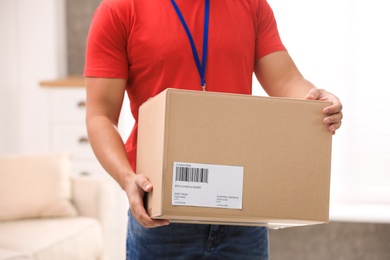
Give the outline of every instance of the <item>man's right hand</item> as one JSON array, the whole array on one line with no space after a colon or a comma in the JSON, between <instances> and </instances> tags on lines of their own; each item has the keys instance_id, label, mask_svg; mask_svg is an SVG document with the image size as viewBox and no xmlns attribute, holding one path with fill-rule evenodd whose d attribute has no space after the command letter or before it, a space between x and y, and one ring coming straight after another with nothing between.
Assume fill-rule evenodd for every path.
<instances>
[{"instance_id":1,"label":"man's right hand","mask_svg":"<svg viewBox=\"0 0 390 260\"><path fill-rule=\"evenodd\" d=\"M153 187L149 180L144 175L140 174L135 174L129 179L125 189L128 197L130 209L132 215L143 227L148 228L153 228L162 226L169 225L169 220L159 220L151 219L147 213L144 206L143 199L145 192L150 192Z\"/></svg>"}]
</instances>

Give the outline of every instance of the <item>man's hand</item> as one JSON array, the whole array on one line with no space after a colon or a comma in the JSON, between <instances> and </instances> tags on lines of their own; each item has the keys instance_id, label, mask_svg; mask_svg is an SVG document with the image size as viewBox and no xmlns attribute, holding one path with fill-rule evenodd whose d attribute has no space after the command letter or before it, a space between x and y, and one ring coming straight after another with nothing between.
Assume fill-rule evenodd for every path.
<instances>
[{"instance_id":1,"label":"man's hand","mask_svg":"<svg viewBox=\"0 0 390 260\"><path fill-rule=\"evenodd\" d=\"M332 102L332 105L323 109L323 111L326 116L324 119L324 123L328 125L328 128L334 135L336 130L340 128L342 119L343 118L342 109L342 105L339 99L334 95L322 89L312 88L305 97L306 100L317 100L328 101Z\"/></svg>"},{"instance_id":2,"label":"man's hand","mask_svg":"<svg viewBox=\"0 0 390 260\"><path fill-rule=\"evenodd\" d=\"M153 188L151 183L149 181L144 175L140 174L134 174L134 176L129 180L125 189L129 200L130 210L133 216L143 227L148 228L153 228L162 226L169 225L169 220L154 220L150 218L146 211L144 207L143 198L145 192L150 192Z\"/></svg>"}]
</instances>

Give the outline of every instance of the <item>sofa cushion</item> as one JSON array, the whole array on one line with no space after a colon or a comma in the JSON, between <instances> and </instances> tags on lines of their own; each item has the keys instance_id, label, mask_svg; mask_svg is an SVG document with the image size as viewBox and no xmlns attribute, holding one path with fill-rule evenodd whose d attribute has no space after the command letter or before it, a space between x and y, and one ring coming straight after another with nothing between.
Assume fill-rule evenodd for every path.
<instances>
[{"instance_id":1,"label":"sofa cushion","mask_svg":"<svg viewBox=\"0 0 390 260\"><path fill-rule=\"evenodd\" d=\"M101 226L96 219L85 217L75 217L73 218L57 218L43 219L23 220L0 222L0 246L5 249L17 251L29 254L36 260L49 260L53 259L60 260L98 259L102 252L103 242Z\"/></svg>"},{"instance_id":2,"label":"sofa cushion","mask_svg":"<svg viewBox=\"0 0 390 260\"><path fill-rule=\"evenodd\" d=\"M60 217L76 216L77 212L71 201L71 185L70 174L71 168L69 155L64 153L54 153L50 154L18 155L0 155L0 221L39 217Z\"/></svg>"},{"instance_id":3,"label":"sofa cushion","mask_svg":"<svg viewBox=\"0 0 390 260\"><path fill-rule=\"evenodd\" d=\"M11 250L1 249L0 247L0 260L31 260L33 259L30 255L20 252Z\"/></svg>"}]
</instances>

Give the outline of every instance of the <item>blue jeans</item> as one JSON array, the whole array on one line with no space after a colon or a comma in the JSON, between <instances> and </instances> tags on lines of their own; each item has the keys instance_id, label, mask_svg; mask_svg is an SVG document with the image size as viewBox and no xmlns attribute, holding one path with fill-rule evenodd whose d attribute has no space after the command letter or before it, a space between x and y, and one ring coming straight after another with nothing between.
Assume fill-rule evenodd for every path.
<instances>
[{"instance_id":1,"label":"blue jeans","mask_svg":"<svg viewBox=\"0 0 390 260\"><path fill-rule=\"evenodd\" d=\"M219 259L223 260L236 259L268 260L268 229L265 227L250 227L240 226L218 225L182 224L178 224L172 223L167 226L150 229L144 228L134 219L130 212L129 217L126 249L126 260L144 260L165 259L169 260L178 259L188 260L197 259Z\"/></svg>"}]
</instances>

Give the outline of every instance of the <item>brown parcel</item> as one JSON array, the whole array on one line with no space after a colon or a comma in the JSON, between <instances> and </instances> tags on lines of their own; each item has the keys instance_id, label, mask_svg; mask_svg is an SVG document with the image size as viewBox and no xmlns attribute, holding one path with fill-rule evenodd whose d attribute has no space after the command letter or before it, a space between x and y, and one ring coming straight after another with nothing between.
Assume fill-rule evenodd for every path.
<instances>
[{"instance_id":1,"label":"brown parcel","mask_svg":"<svg viewBox=\"0 0 390 260\"><path fill-rule=\"evenodd\" d=\"M213 223L239 225L263 225L275 228L325 223L329 222L329 202L332 135L323 123L323 108L329 105L329 102L277 98L172 89L167 89L142 105L139 111L138 145L137 152L137 174L145 174L153 184L153 191L148 194L145 207L152 218L161 219L169 219L173 222L194 223ZM172 205L173 173L174 162L184 162L205 164L243 166L242 209L210 207Z\"/></svg>"}]
</instances>

